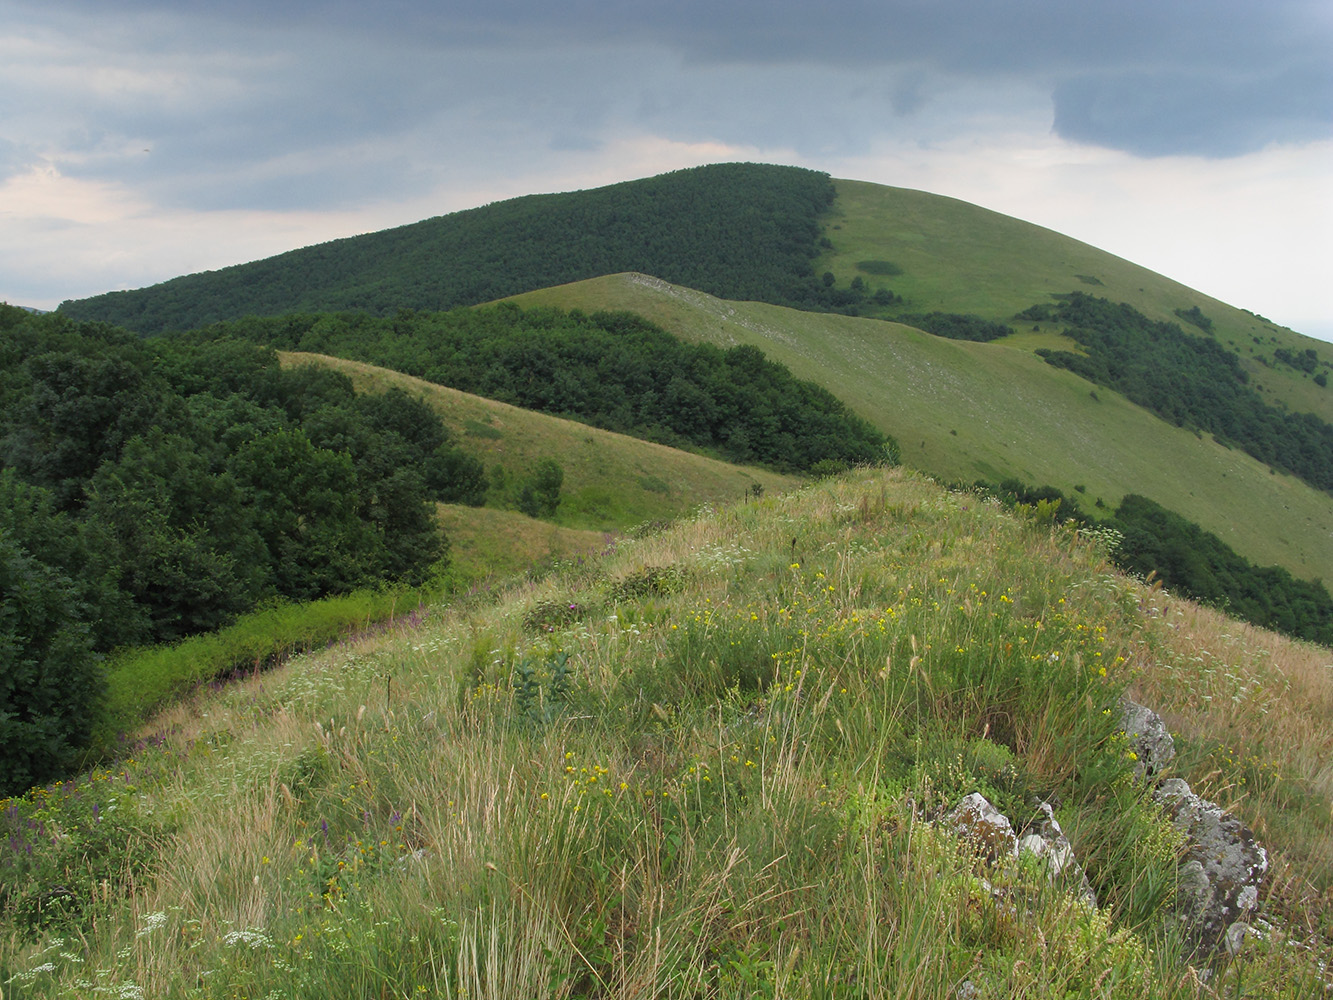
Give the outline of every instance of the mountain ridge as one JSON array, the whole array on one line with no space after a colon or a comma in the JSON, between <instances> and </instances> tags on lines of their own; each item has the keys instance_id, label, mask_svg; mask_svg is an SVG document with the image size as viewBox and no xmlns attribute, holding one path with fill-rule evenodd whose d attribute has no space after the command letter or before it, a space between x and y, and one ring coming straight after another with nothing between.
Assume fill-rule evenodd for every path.
<instances>
[{"instance_id":1,"label":"mountain ridge","mask_svg":"<svg viewBox=\"0 0 1333 1000\"><path fill-rule=\"evenodd\" d=\"M1114 507L1124 493L1144 493L1173 509L1183 511L1259 564L1281 564L1303 578L1333 579L1333 500L1291 476L1276 474L1248 455L1164 422L1117 394L1050 367L1031 353L1003 345L941 339L911 328L869 319L799 312L765 304L728 302L641 275L617 275L516 296L519 305L551 305L566 308L631 310L685 339L709 340L722 346L748 342L807 378L838 387L840 398L873 424L893 428L901 443L904 462L948 480L998 479L1010 474ZM1272 539L1274 519L1294 532L1302 524L1311 526L1307 535ZM1147 453L1144 441L1151 440L1158 450ZM1236 495L1254 494L1238 504Z\"/></svg>"}]
</instances>

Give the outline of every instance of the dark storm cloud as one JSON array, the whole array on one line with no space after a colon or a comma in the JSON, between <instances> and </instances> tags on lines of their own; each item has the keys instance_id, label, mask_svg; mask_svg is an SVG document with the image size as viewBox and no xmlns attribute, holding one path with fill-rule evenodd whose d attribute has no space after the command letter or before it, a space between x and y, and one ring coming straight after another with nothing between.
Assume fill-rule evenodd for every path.
<instances>
[{"instance_id":1,"label":"dark storm cloud","mask_svg":"<svg viewBox=\"0 0 1333 1000\"><path fill-rule=\"evenodd\" d=\"M816 6L805 0L680 0L676 2L500 0L482 5L400 0L379 4L298 2L279 5L254 2L218 5L198 1L195 8L251 25L273 20L317 30L344 28L415 48L481 45L575 45L622 42L664 45L691 61L734 64L813 63L836 67L915 69L918 74L1025 80L1048 89L1054 100L1056 130L1069 138L1147 154L1180 153L1227 156L1259 148L1269 142L1324 138L1333 130L1333 15L1327 2L1296 0L1256 3L1251 0L1129 0L1092 4L1055 0L941 2L937 0L837 0ZM919 92L901 89L894 107L921 111Z\"/></svg>"},{"instance_id":2,"label":"dark storm cloud","mask_svg":"<svg viewBox=\"0 0 1333 1000\"><path fill-rule=\"evenodd\" d=\"M487 4L386 0L376 4L303 0L126 0L110 12L101 0L68 0L56 7L19 0L10 33L46 39L53 50L83 46L61 81L0 74L12 106L42 112L49 158L65 176L133 183L159 203L194 207L313 208L365 198L372 189L403 196L430 189L442 164L465 156L478 168L538 154L572 155L600 149L612 134L642 129L673 140L787 149L806 156L861 153L878 135L932 142L967 127L967 114L1022 92L1029 104L1043 100L1055 132L1066 138L1149 156L1182 153L1226 158L1281 141L1299 142L1333 135L1333 18L1326 3L1237 0L1120 0L1092 5L1061 0L835 1L816 6L805 0L654 0L493 0ZM12 111L0 107L0 171L22 169L30 146ZM108 80L78 84L88 62L109 66Z\"/></svg>"},{"instance_id":3,"label":"dark storm cloud","mask_svg":"<svg viewBox=\"0 0 1333 1000\"><path fill-rule=\"evenodd\" d=\"M999 79L1042 87L1053 97L1056 132L1067 138L1149 155L1182 153L1224 157L1255 150L1271 142L1314 140L1333 134L1333 10L1327 3L1293 0L1257 4L1249 0L1118 0L1114 3L1084 4L1062 0L869 2L849 0L813 5L803 0L746 0L720 4L713 0L549 3L503 0L472 16L438 16L431 5L399 0L383 29L399 23L438 40L533 36L573 44L590 39L652 42L668 46L692 62L707 64L821 64L830 67L913 71L917 81L938 74L981 82ZM900 85L893 104L900 113L924 110L920 89Z\"/></svg>"},{"instance_id":4,"label":"dark storm cloud","mask_svg":"<svg viewBox=\"0 0 1333 1000\"><path fill-rule=\"evenodd\" d=\"M1063 81L1054 90L1055 130L1066 138L1120 148L1145 157L1191 151L1216 156L1241 155L1273 142L1297 142L1328 133L1329 96L1333 91L1333 74L1327 66L1285 67L1251 74L1251 78L1184 72L1176 70L1139 71L1083 76Z\"/></svg>"}]
</instances>

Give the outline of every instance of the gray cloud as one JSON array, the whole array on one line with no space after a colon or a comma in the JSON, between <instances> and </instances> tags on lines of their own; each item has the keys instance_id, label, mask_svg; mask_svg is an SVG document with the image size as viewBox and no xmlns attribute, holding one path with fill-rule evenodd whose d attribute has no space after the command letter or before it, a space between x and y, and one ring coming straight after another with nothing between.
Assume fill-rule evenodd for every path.
<instances>
[{"instance_id":1,"label":"gray cloud","mask_svg":"<svg viewBox=\"0 0 1333 1000\"><path fill-rule=\"evenodd\" d=\"M1064 80L1053 89L1055 132L1067 138L1121 149L1144 156L1190 153L1221 157L1245 154L1275 142L1298 142L1333 135L1333 69L1326 64L1312 67L1289 66L1221 74L1162 69L1079 76Z\"/></svg>"},{"instance_id":2,"label":"gray cloud","mask_svg":"<svg viewBox=\"0 0 1333 1000\"><path fill-rule=\"evenodd\" d=\"M983 114L1031 116L1039 106L1059 136L1148 156L1184 153L1227 158L1277 142L1299 142L1333 135L1333 20L1324 4L1299 0L1127 0L1091 6L1060 0L836 0L815 8L805 0L681 0L672 4L642 0L495 0L486 4L385 0L381 3L249 0L128 0L109 13L101 0L66 0L58 9L17 0L11 32L68 59L62 74L39 63L0 69L10 108L0 108L0 171L24 169L39 146L64 175L131 184L161 205L199 208L317 208L427 191L462 158L480 172L535 158L587 155L617 135L649 130L671 139L792 150L806 157L860 154L882 136L931 143L965 131Z\"/></svg>"},{"instance_id":3,"label":"gray cloud","mask_svg":"<svg viewBox=\"0 0 1333 1000\"><path fill-rule=\"evenodd\" d=\"M24 172L36 163L38 159L31 148L0 137L0 181Z\"/></svg>"}]
</instances>

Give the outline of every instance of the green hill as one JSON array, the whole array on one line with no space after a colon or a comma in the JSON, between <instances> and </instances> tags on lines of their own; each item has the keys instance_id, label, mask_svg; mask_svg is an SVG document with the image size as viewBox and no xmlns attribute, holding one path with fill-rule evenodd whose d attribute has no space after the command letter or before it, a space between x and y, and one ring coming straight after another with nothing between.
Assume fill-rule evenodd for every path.
<instances>
[{"instance_id":1,"label":"green hill","mask_svg":"<svg viewBox=\"0 0 1333 1000\"><path fill-rule=\"evenodd\" d=\"M515 297L520 304L634 311L684 338L721 344L751 343L801 376L836 388L841 399L876 426L891 429L901 443L904 462L951 482L1010 477L1057 486L1095 512L1097 500L1113 508L1126 493L1144 494L1200 523L1258 565L1282 565L1301 578L1333 579L1333 499L1292 476L1278 474L1242 452L1164 422L1110 390L1096 388L1071 373L1051 367L1030 352L1003 344L953 341L877 320L796 311L766 304L728 302L641 275L618 275Z\"/></svg>"},{"instance_id":2,"label":"green hill","mask_svg":"<svg viewBox=\"0 0 1333 1000\"><path fill-rule=\"evenodd\" d=\"M1039 312L1077 291L1129 306L1154 323L1170 323L1237 362L1236 375L1264 426L1282 429L1287 412L1333 422L1333 391L1324 386L1333 356L1330 348L1074 239L955 199L777 167L727 164L566 195L520 199L143 290L65 304L61 310L150 330L253 312L354 308L378 312L470 302L512 290L519 300L583 309L629 309L688 339L724 345L751 344L828 389L902 444L904 461L949 480L1016 478L1054 485L1082 499L1091 513L1129 493L1141 493L1200 523L1256 563L1281 565L1303 578L1333 579L1333 509L1327 497L1281 471L1305 466L1283 460L1283 447L1232 449L1253 427L1212 439L1214 424L1186 412L1175 427L1126 402L1120 394L1044 364L1034 351L1082 352L1055 311ZM880 321L934 313L1006 324L1016 332L990 344L940 339ZM1317 434L1286 449L1329 463ZM636 271L652 278L608 278L607 271ZM1036 306L1038 319L1014 318ZM1306 480L1327 482L1323 469Z\"/></svg>"},{"instance_id":3,"label":"green hill","mask_svg":"<svg viewBox=\"0 0 1333 1000\"><path fill-rule=\"evenodd\" d=\"M871 289L887 287L907 301L893 308L866 307L862 314L890 317L900 311L974 314L1016 326L1015 347L1060 346L1049 339L1058 334L1058 325L1042 323L1034 336L1031 323L1017 324L1013 315L1035 303L1051 301L1051 295L1079 291L1130 305L1152 319L1179 323L1188 332L1201 332L1176 312L1197 309L1211 322L1213 339L1234 352L1269 400L1299 412L1313 412L1333 422L1333 392L1314 384L1311 371L1282 362L1274 353L1282 350L1296 358L1313 349L1321 371L1333 364L1333 346L1301 335L1116 256L1056 232L958 200L919 191L850 180L836 180L837 197L824 229L832 244L814 264L816 270L833 272L840 286L861 275ZM875 275L873 262L888 263L897 274Z\"/></svg>"},{"instance_id":4,"label":"green hill","mask_svg":"<svg viewBox=\"0 0 1333 1000\"><path fill-rule=\"evenodd\" d=\"M701 506L739 501L757 484L766 492L793 488L800 479L761 468L741 466L477 396L364 363L313 354L281 352L284 365L318 362L350 377L358 392L380 392L396 387L426 401L470 455L478 457L492 475L498 466L514 477L546 458L557 457L564 471L561 502L551 524L540 523L511 511L447 507L445 521L453 557L478 568L494 558L492 573L520 569L552 552L587 554L590 540L605 541L605 533L622 532L640 523L673 519ZM470 526L474 518L512 539L504 546L496 545L496 534ZM562 534L569 529L592 534Z\"/></svg>"},{"instance_id":5,"label":"green hill","mask_svg":"<svg viewBox=\"0 0 1333 1000\"><path fill-rule=\"evenodd\" d=\"M1152 319L1181 322L1180 312L1200 311L1218 342L1237 355L1271 401L1333 421L1333 395L1312 380L1333 362L1333 349L1067 236L964 202L919 191L830 178L815 171L755 164L720 164L585 191L519 198L214 271L179 277L152 287L66 302L59 309L74 318L100 320L143 333L187 329L222 320L299 311L357 310L382 315L401 309L444 309L612 273L638 271L722 297L889 318L940 311L1011 323L1015 313L1054 295L1080 290L1131 305ZM1015 344L1050 347L1058 331L1048 324L1023 324ZM873 294L883 287L897 296L893 305L878 305Z\"/></svg>"},{"instance_id":6,"label":"green hill","mask_svg":"<svg viewBox=\"0 0 1333 1000\"><path fill-rule=\"evenodd\" d=\"M247 315L274 315L292 311L360 310L384 316L400 309L441 309L478 303L522 291L618 271L640 270L729 297L784 301L817 301L823 293L809 262L816 255L820 216L835 197L828 175L802 169L751 164L721 164L691 169L588 191L519 198L392 229L300 249L265 260L174 279L152 287L63 303L60 310L74 318L106 321L146 334L194 327Z\"/></svg>"},{"instance_id":7,"label":"green hill","mask_svg":"<svg viewBox=\"0 0 1333 1000\"><path fill-rule=\"evenodd\" d=\"M864 470L799 491L717 510L578 565L479 594L191 698L157 717L124 760L0 805L0 980L10 996L292 997L356 996L533 998L780 997L956 999L966 982L977 995L1169 1000L1320 995L1329 954L1326 893L1333 881L1327 766L1333 701L1324 652L1256 633L1112 573L1096 544L944 489L904 470ZM1239 958L1191 952L1174 905L1183 845L1118 731L1119 697L1129 686L1167 716L1181 748L1172 772L1255 827L1271 855L1260 901L1265 936L1251 936ZM1038 822L1037 802L1050 802L1079 866L1059 873L1034 853L1007 863L937 821L968 793L982 792L1023 831ZM1097 905L1079 902L1083 874Z\"/></svg>"}]
</instances>

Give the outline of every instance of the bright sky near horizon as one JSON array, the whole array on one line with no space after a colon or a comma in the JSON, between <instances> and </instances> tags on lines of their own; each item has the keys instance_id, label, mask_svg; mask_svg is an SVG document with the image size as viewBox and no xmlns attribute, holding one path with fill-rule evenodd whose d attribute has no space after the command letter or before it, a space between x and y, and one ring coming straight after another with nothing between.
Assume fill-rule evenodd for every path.
<instances>
[{"instance_id":1,"label":"bright sky near horizon","mask_svg":"<svg viewBox=\"0 0 1333 1000\"><path fill-rule=\"evenodd\" d=\"M0 301L51 309L63 300L155 282L529 193L587 188L709 162L747 160L807 166L850 178L946 194L1058 230L1305 333L1333 342L1333 4L1326 0L1123 0L1097 4L1063 0L680 0L434 2L430 0L124 0L0 1Z\"/></svg>"}]
</instances>

